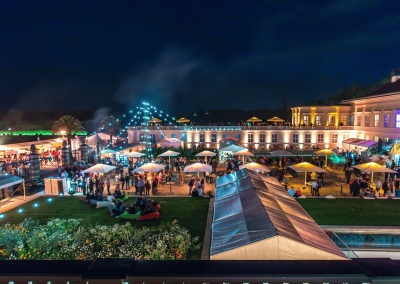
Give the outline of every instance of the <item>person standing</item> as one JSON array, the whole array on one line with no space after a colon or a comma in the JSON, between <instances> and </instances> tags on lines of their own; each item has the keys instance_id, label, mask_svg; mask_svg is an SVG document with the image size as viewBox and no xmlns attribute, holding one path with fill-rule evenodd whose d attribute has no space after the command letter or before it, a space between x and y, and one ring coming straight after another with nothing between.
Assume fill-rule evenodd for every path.
<instances>
[{"instance_id":1,"label":"person standing","mask_svg":"<svg viewBox=\"0 0 400 284\"><path fill-rule=\"evenodd\" d=\"M319 188L322 188L324 174L322 173L318 173L318 180Z\"/></svg>"},{"instance_id":2,"label":"person standing","mask_svg":"<svg viewBox=\"0 0 400 284\"><path fill-rule=\"evenodd\" d=\"M180 183L180 186L183 187L183 184L185 176L183 172L181 170L178 175L178 179Z\"/></svg>"},{"instance_id":3,"label":"person standing","mask_svg":"<svg viewBox=\"0 0 400 284\"><path fill-rule=\"evenodd\" d=\"M157 178L155 178L154 180L153 178L152 187L152 194L155 195L156 195L157 191L157 184L158 186Z\"/></svg>"},{"instance_id":4,"label":"person standing","mask_svg":"<svg viewBox=\"0 0 400 284\"><path fill-rule=\"evenodd\" d=\"M85 178L83 177L81 181L81 186L83 195L86 195L86 183L87 183Z\"/></svg>"},{"instance_id":5,"label":"person standing","mask_svg":"<svg viewBox=\"0 0 400 284\"><path fill-rule=\"evenodd\" d=\"M141 197L142 195L142 193L144 190L143 178L141 177L138 183L139 189L139 193Z\"/></svg>"},{"instance_id":6,"label":"person standing","mask_svg":"<svg viewBox=\"0 0 400 284\"><path fill-rule=\"evenodd\" d=\"M311 184L312 192L311 191L312 195L312 196L316 196L317 192L318 184L315 179ZM318 195L319 197L319 192Z\"/></svg>"},{"instance_id":7,"label":"person standing","mask_svg":"<svg viewBox=\"0 0 400 284\"><path fill-rule=\"evenodd\" d=\"M151 186L148 179L147 181L146 179L146 182L144 186L145 186L146 194L147 195L151 194L150 193L150 190Z\"/></svg>"},{"instance_id":8,"label":"person standing","mask_svg":"<svg viewBox=\"0 0 400 284\"><path fill-rule=\"evenodd\" d=\"M125 177L126 188L127 190L130 189L130 177L128 173L127 173Z\"/></svg>"},{"instance_id":9,"label":"person standing","mask_svg":"<svg viewBox=\"0 0 400 284\"><path fill-rule=\"evenodd\" d=\"M378 179L376 185L376 191L379 192L381 188L381 183L380 179ZM371 181L372 183L372 180Z\"/></svg>"},{"instance_id":10,"label":"person standing","mask_svg":"<svg viewBox=\"0 0 400 284\"><path fill-rule=\"evenodd\" d=\"M121 186L121 190L124 190L125 180L124 176L123 175L122 173L120 177Z\"/></svg>"},{"instance_id":11,"label":"person standing","mask_svg":"<svg viewBox=\"0 0 400 284\"><path fill-rule=\"evenodd\" d=\"M110 180L111 179L107 178L106 183L108 194L111 194L110 189L110 184L111 186L110 181Z\"/></svg>"},{"instance_id":12,"label":"person standing","mask_svg":"<svg viewBox=\"0 0 400 284\"><path fill-rule=\"evenodd\" d=\"M192 191L192 190L194 183L193 179L190 179L188 186L189 186L189 195L191 195Z\"/></svg>"}]
</instances>

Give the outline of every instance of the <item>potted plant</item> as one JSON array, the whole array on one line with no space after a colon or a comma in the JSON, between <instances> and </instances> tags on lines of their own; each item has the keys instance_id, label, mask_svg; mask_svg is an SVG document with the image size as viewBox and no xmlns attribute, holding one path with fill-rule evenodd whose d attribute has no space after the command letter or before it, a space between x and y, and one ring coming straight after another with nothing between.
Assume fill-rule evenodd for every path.
<instances>
[{"instance_id":1,"label":"potted plant","mask_svg":"<svg viewBox=\"0 0 400 284\"><path fill-rule=\"evenodd\" d=\"M75 190L72 190L68 191L68 193L71 197L76 193Z\"/></svg>"},{"instance_id":2,"label":"potted plant","mask_svg":"<svg viewBox=\"0 0 400 284\"><path fill-rule=\"evenodd\" d=\"M208 191L207 194L210 198L213 198L213 194L212 191Z\"/></svg>"}]
</instances>

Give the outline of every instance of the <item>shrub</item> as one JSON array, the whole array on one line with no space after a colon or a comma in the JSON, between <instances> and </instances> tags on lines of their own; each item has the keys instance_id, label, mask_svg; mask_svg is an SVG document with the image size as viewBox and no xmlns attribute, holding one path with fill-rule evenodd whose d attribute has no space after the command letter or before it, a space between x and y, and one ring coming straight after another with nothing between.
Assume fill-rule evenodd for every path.
<instances>
[{"instance_id":1,"label":"shrub","mask_svg":"<svg viewBox=\"0 0 400 284\"><path fill-rule=\"evenodd\" d=\"M0 231L0 259L53 259L62 260L108 258L133 258L139 260L164 260L183 259L189 251L199 249L201 245L198 241L198 237L192 238L187 229L181 228L176 221L151 228L144 227L140 229L131 226L129 222L124 225L116 224L112 226L97 225L93 226L87 226L82 219L71 219L67 220L57 219L52 219L44 225L40 225L30 218L18 225L5 224Z\"/></svg>"}]
</instances>

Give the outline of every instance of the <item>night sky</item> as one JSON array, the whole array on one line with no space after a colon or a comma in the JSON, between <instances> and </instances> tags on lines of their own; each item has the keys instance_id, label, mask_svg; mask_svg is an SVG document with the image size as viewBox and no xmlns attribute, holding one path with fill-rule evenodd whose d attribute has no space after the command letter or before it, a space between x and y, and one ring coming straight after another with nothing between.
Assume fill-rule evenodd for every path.
<instances>
[{"instance_id":1,"label":"night sky","mask_svg":"<svg viewBox=\"0 0 400 284\"><path fill-rule=\"evenodd\" d=\"M82 0L78 1L0 0L0 110L95 110L105 107L120 111L129 110L144 100L170 112L194 111L199 109L240 108L244 110L281 107L285 97L289 106L301 105L312 99L323 99L355 83L368 84L378 81L400 65L400 1L396 0L276 1L180 1L162 0L120 1Z\"/></svg>"}]
</instances>

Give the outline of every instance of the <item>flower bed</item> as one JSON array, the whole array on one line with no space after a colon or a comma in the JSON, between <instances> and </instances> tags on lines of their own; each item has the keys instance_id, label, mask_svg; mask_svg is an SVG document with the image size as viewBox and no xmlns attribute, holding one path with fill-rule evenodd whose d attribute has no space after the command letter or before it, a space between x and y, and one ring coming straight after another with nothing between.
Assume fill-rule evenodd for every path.
<instances>
[{"instance_id":1,"label":"flower bed","mask_svg":"<svg viewBox=\"0 0 400 284\"><path fill-rule=\"evenodd\" d=\"M133 258L139 260L168 260L183 259L189 251L199 249L201 245L198 241L198 237L192 238L187 229L179 227L176 220L171 223L149 228L145 227L139 229L132 227L129 222L124 225L116 224L111 226L101 225L88 225L81 219L71 219L67 220L57 219L52 219L44 225L39 225L39 222L30 218L17 225L5 224L0 231L0 259L46 259L69 260L73 259L90 260L98 258Z\"/></svg>"}]
</instances>

